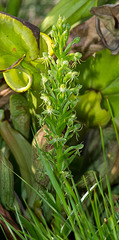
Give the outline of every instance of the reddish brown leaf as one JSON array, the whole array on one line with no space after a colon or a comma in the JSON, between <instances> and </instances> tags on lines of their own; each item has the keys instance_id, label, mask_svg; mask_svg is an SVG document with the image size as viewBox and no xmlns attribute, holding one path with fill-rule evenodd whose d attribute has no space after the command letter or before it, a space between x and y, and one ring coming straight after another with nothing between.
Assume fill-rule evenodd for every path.
<instances>
[{"instance_id":1,"label":"reddish brown leaf","mask_svg":"<svg viewBox=\"0 0 119 240\"><path fill-rule=\"evenodd\" d=\"M119 51L118 45L119 39L118 40L119 34L119 4L115 4L117 5L106 5L99 7L95 7L91 9L91 13L96 16L94 16L88 20L83 23L78 25L74 28L71 30L70 35L68 42L68 43L72 41L75 37L80 37L80 41L78 44L74 44L71 49L71 52L75 52L77 51L81 52L83 56L82 59L85 59L96 52L102 50L107 47L107 48L111 49L113 54L117 54ZM97 32L96 25L96 18L97 18L101 19L99 21L101 32L103 36L100 37L99 33ZM113 49L117 48L114 52ZM108 44L106 46L105 42L106 43Z\"/></svg>"},{"instance_id":2,"label":"reddish brown leaf","mask_svg":"<svg viewBox=\"0 0 119 240\"><path fill-rule=\"evenodd\" d=\"M7 84L3 84L0 88L0 109L2 107L9 102L9 99L11 95L15 93L14 91L7 86Z\"/></svg>"},{"instance_id":3,"label":"reddish brown leaf","mask_svg":"<svg viewBox=\"0 0 119 240\"><path fill-rule=\"evenodd\" d=\"M103 43L105 46L106 47L112 51L112 54L117 54L119 51L119 4L114 4L116 5L110 4L112 5L105 5L98 7L94 7L91 9L91 13L96 16L96 26L97 32L100 37L101 38Z\"/></svg>"},{"instance_id":4,"label":"reddish brown leaf","mask_svg":"<svg viewBox=\"0 0 119 240\"><path fill-rule=\"evenodd\" d=\"M2 207L1 203L0 206L0 213L6 221L12 225L16 230L19 230L19 228L17 224L15 222L11 217L8 211ZM6 235L9 240L14 240L14 239L11 234L5 223L1 220L0 221L1 226L2 224L2 228L3 228ZM22 239L18 237L18 235L16 236L18 240Z\"/></svg>"},{"instance_id":5,"label":"reddish brown leaf","mask_svg":"<svg viewBox=\"0 0 119 240\"><path fill-rule=\"evenodd\" d=\"M97 33L95 25L95 17L93 17L83 23L78 25L74 28L71 30L69 38L68 43L72 41L75 37L80 37L80 42L76 44L74 44L71 48L71 52L77 52L77 51L82 53L82 59L85 59L91 55L92 55L96 52L101 50L105 48L105 47L102 42L100 38Z\"/></svg>"}]
</instances>

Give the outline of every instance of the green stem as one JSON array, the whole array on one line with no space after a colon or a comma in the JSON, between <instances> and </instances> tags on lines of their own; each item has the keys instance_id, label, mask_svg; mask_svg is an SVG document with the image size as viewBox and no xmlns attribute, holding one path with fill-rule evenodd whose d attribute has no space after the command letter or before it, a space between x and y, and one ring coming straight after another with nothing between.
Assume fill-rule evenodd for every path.
<instances>
[{"instance_id":1,"label":"green stem","mask_svg":"<svg viewBox=\"0 0 119 240\"><path fill-rule=\"evenodd\" d=\"M59 176L60 174L62 163L61 163L62 149L62 145L61 147L58 143L57 154L57 171Z\"/></svg>"},{"instance_id":2,"label":"green stem","mask_svg":"<svg viewBox=\"0 0 119 240\"><path fill-rule=\"evenodd\" d=\"M103 153L103 157L106 171L107 175L108 174L108 170L106 158L105 151L105 147L104 142L103 133L101 125L99 125L100 134L101 138L102 147Z\"/></svg>"},{"instance_id":3,"label":"green stem","mask_svg":"<svg viewBox=\"0 0 119 240\"><path fill-rule=\"evenodd\" d=\"M61 227L61 219L56 213L55 217L55 221L56 233L59 234ZM59 214L60 212L61 214L61 204L60 199L58 194L56 192L56 202Z\"/></svg>"},{"instance_id":4,"label":"green stem","mask_svg":"<svg viewBox=\"0 0 119 240\"><path fill-rule=\"evenodd\" d=\"M61 167L62 166L61 159L62 151L62 147L59 143L56 151L57 153L57 172L59 177L60 177ZM56 232L59 233L61 222L61 220L57 214L55 217L55 221L56 225L55 223L56 228ZM61 213L61 202L58 194L56 192L56 202L58 209L59 213Z\"/></svg>"},{"instance_id":5,"label":"green stem","mask_svg":"<svg viewBox=\"0 0 119 240\"><path fill-rule=\"evenodd\" d=\"M61 41L60 39L59 47L60 59L62 55L62 46Z\"/></svg>"},{"instance_id":6,"label":"green stem","mask_svg":"<svg viewBox=\"0 0 119 240\"><path fill-rule=\"evenodd\" d=\"M98 0L96 0L95 5L96 8L98 5Z\"/></svg>"}]
</instances>

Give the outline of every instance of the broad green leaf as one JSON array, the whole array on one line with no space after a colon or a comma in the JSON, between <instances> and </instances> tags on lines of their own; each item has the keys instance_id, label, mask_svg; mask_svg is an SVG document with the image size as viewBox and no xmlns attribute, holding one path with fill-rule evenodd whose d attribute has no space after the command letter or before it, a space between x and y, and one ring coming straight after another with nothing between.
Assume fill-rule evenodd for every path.
<instances>
[{"instance_id":1,"label":"broad green leaf","mask_svg":"<svg viewBox=\"0 0 119 240\"><path fill-rule=\"evenodd\" d=\"M0 55L1 53L0 60L0 72L2 72L12 69L12 68L17 66L23 59L25 56L25 55L21 58L18 59L18 58L9 54L7 54L3 51L1 49Z\"/></svg>"},{"instance_id":2,"label":"broad green leaf","mask_svg":"<svg viewBox=\"0 0 119 240\"><path fill-rule=\"evenodd\" d=\"M23 60L27 62L28 61L29 62L35 59L39 56L39 47L40 29L35 26L29 23L5 13L1 12L0 13L0 66L0 72L4 72L3 74L6 81L9 86L14 90L18 92L21 92L25 91L31 86L32 82L32 78L31 73L22 68L19 69L18 66Z\"/></svg>"},{"instance_id":3,"label":"broad green leaf","mask_svg":"<svg viewBox=\"0 0 119 240\"><path fill-rule=\"evenodd\" d=\"M1 33L0 41L0 72L3 72L4 79L10 88L17 92L22 92L26 91L30 88L33 82L33 87L32 89L34 93L30 92L33 97L35 93L35 99L36 103L35 110L39 104L39 101L36 100L39 99L40 83L41 78L40 73L47 71L47 67L43 63L43 52L47 52L51 55L53 54L52 41L49 36L43 33L42 32L40 37L40 32L39 28L23 20L17 18L5 13L0 12L0 35ZM33 99L29 96L29 100ZM39 45L41 50L39 52Z\"/></svg>"},{"instance_id":4,"label":"broad green leaf","mask_svg":"<svg viewBox=\"0 0 119 240\"><path fill-rule=\"evenodd\" d=\"M19 19L7 14L0 12L0 56L1 58L1 51L4 51L9 54L17 57L18 59L24 56L25 53L25 59L26 61L30 61L37 58L39 53L39 44L40 30L35 26L31 24Z\"/></svg>"},{"instance_id":5,"label":"broad green leaf","mask_svg":"<svg viewBox=\"0 0 119 240\"><path fill-rule=\"evenodd\" d=\"M91 17L90 10L92 7L96 5L96 1L94 0L90 1L90 0L86 2L85 3L85 4L75 11L75 13L69 17L68 16L67 22L70 23L71 27L74 23L74 26L78 21L78 25L80 23L85 19Z\"/></svg>"},{"instance_id":6,"label":"broad green leaf","mask_svg":"<svg viewBox=\"0 0 119 240\"><path fill-rule=\"evenodd\" d=\"M51 55L53 54L52 43L51 38L42 32L40 38L40 30L36 26L7 14L0 12L0 32L1 36L0 41L0 72L2 72L6 82L14 91L18 92L22 92L26 91L30 88L33 81L34 81L33 88L38 91L39 87L38 86L41 78L39 73L42 71L47 71L47 69L43 63L43 52L47 52ZM40 46L41 50L39 53L39 47Z\"/></svg>"},{"instance_id":7,"label":"broad green leaf","mask_svg":"<svg viewBox=\"0 0 119 240\"><path fill-rule=\"evenodd\" d=\"M114 82L109 83L111 84L106 87L107 88L102 89L102 94L105 95L118 94L119 92L119 76L118 76L112 81Z\"/></svg>"},{"instance_id":8,"label":"broad green leaf","mask_svg":"<svg viewBox=\"0 0 119 240\"><path fill-rule=\"evenodd\" d=\"M7 121L2 121L4 122L0 122L0 133L2 137L10 149L15 158L20 170L22 178L29 184L32 185L33 177L32 171L31 152L31 146L27 140L19 133L12 128L11 127ZM29 197L30 195L30 190L28 186L27 188L27 193Z\"/></svg>"},{"instance_id":9,"label":"broad green leaf","mask_svg":"<svg viewBox=\"0 0 119 240\"><path fill-rule=\"evenodd\" d=\"M19 69L14 68L8 71L3 73L4 78L9 87L13 89L14 91L19 92L23 92L27 90L28 90L32 83L32 75L29 74L31 73L26 72L25 69L22 68L22 70L18 68Z\"/></svg>"},{"instance_id":10,"label":"broad green leaf","mask_svg":"<svg viewBox=\"0 0 119 240\"><path fill-rule=\"evenodd\" d=\"M110 117L110 112L105 110L105 109L101 107L101 103L102 97L100 92L96 92L91 90L92 91L87 91L86 93L81 96L79 96L79 101L76 108L77 110L77 116L79 119L81 121L87 125L89 127L98 127L99 125L104 126L109 122L111 115Z\"/></svg>"},{"instance_id":11,"label":"broad green leaf","mask_svg":"<svg viewBox=\"0 0 119 240\"><path fill-rule=\"evenodd\" d=\"M114 118L119 118L119 111L118 106L119 96L118 92L119 88L119 55L111 55L110 51L106 49L95 54L95 56L92 56L80 65L78 66L80 71L80 76L79 80L82 85L81 93L82 95L83 96L79 97L80 100L76 108L79 119L80 120L88 124L89 127L93 127L97 125L102 122L102 126L108 123L109 119L110 120L108 108L106 102L106 98L108 98L111 105L114 116ZM93 97L95 98L90 97L93 91ZM96 97L96 96L100 96L101 97ZM87 92L88 90L88 94L87 96Z\"/></svg>"},{"instance_id":12,"label":"broad green leaf","mask_svg":"<svg viewBox=\"0 0 119 240\"><path fill-rule=\"evenodd\" d=\"M111 53L110 51L106 49L95 54L95 56L92 56L86 60L86 61L79 65L80 75L80 84L82 84L82 88L81 91L83 92L88 89L92 89L100 91L104 93L105 89L108 87L118 78L119 74L119 55L111 55Z\"/></svg>"},{"instance_id":13,"label":"broad green leaf","mask_svg":"<svg viewBox=\"0 0 119 240\"><path fill-rule=\"evenodd\" d=\"M98 6L100 6L106 4L112 4L116 3L116 0L99 0L98 2Z\"/></svg>"},{"instance_id":14,"label":"broad green leaf","mask_svg":"<svg viewBox=\"0 0 119 240\"><path fill-rule=\"evenodd\" d=\"M95 6L96 1L94 0L71 0L73 1L65 0L60 0L58 4L54 7L42 22L40 25L41 32L42 31L48 33L49 33L52 27L52 25L56 23L58 19L59 15L66 18L67 22L71 25L81 20L86 18L87 17L91 16L90 11L90 9L94 6Z\"/></svg>"}]
</instances>

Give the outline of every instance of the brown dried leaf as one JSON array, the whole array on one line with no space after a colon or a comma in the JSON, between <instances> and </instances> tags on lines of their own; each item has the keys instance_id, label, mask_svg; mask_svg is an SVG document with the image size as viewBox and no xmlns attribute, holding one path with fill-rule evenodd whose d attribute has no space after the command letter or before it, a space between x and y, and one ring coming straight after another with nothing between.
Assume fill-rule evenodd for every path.
<instances>
[{"instance_id":1,"label":"brown dried leaf","mask_svg":"<svg viewBox=\"0 0 119 240\"><path fill-rule=\"evenodd\" d=\"M0 206L0 213L7 222L11 225L17 230L19 230L19 228L17 224L15 222L11 217L8 211L2 207L1 203ZM11 234L5 223L0 219L0 223L2 226L6 235L9 240L14 240L14 239ZM22 239L18 237L18 235L16 236L18 240Z\"/></svg>"},{"instance_id":2,"label":"brown dried leaf","mask_svg":"<svg viewBox=\"0 0 119 240\"><path fill-rule=\"evenodd\" d=\"M15 92L6 85L8 84L4 84L0 86L0 107L2 107L9 102L9 99L12 94L15 94Z\"/></svg>"},{"instance_id":3,"label":"brown dried leaf","mask_svg":"<svg viewBox=\"0 0 119 240\"><path fill-rule=\"evenodd\" d=\"M107 48L111 50L113 55L118 53L119 51L119 4L114 4L116 5L105 5L98 7L94 7L91 9L91 13L96 16L96 26L97 32L101 38L103 43ZM100 24L101 21L101 26Z\"/></svg>"},{"instance_id":4,"label":"brown dried leaf","mask_svg":"<svg viewBox=\"0 0 119 240\"><path fill-rule=\"evenodd\" d=\"M103 23L106 29L108 29L108 31L112 33L115 37L119 37L119 4L114 4L116 5L110 4L106 5L105 5L98 7L93 7L90 12L91 12L91 14L96 16L99 17L99 18Z\"/></svg>"},{"instance_id":5,"label":"brown dried leaf","mask_svg":"<svg viewBox=\"0 0 119 240\"><path fill-rule=\"evenodd\" d=\"M85 59L91 55L95 54L94 53L104 49L104 48L109 46L115 49L115 45L116 47L119 40L118 38L119 34L119 22L118 24L119 18L119 4L115 4L117 5L104 5L100 7L95 7L91 9L91 13L96 16L94 16L88 20L83 23L78 25L74 28L71 30L70 35L68 42L68 43L72 41L75 37L80 37L80 41L78 44L74 44L71 49L71 52L75 52L77 51L81 52L83 56L82 59ZM105 41L101 38L97 32L96 27L96 20L97 16L100 20L100 25L101 31L105 40ZM119 52L119 48L115 50L117 51L112 51L112 54L116 54ZM104 42L107 42L107 46L103 44L105 43Z\"/></svg>"},{"instance_id":6,"label":"brown dried leaf","mask_svg":"<svg viewBox=\"0 0 119 240\"><path fill-rule=\"evenodd\" d=\"M76 37L80 37L80 42L76 44L74 44L71 48L71 52L81 52L82 54L82 59L85 59L91 55L92 55L96 52L101 50L105 48L105 47L102 42L100 38L97 33L95 25L95 17L93 17L83 23L78 25L74 28L71 30L69 38L68 43L72 41Z\"/></svg>"}]
</instances>

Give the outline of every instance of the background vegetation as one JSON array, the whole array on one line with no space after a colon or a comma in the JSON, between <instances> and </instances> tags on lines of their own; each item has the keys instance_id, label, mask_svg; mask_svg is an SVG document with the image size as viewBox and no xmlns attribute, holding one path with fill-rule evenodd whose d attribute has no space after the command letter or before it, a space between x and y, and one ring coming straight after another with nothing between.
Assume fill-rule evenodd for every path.
<instances>
[{"instance_id":1,"label":"background vegetation","mask_svg":"<svg viewBox=\"0 0 119 240\"><path fill-rule=\"evenodd\" d=\"M110 49L106 49L96 32L94 19L90 12L91 8L105 4L113 4L117 1L89 1L85 0L75 1L62 0L58 1L11 1L1 1L0 10L29 21L40 27L41 32L50 35L51 39L46 35L41 34L40 53L38 59L34 59L28 64L24 59L18 60L14 68L4 72L0 67L1 73L0 96L1 100L0 111L0 212L1 237L7 239L73 239L119 239L119 218L118 202L119 190L119 148L118 129L119 125L118 94L119 64L118 53L111 55ZM28 76L28 82L25 86L25 94L22 90L22 80L19 86L20 93L16 93L14 85L15 79L8 81L13 69L23 71L26 81L26 72ZM52 41L54 45L54 55L52 58ZM28 87L29 79L32 79L32 86ZM27 49L31 46L26 37ZM82 25L87 29L83 34ZM108 36L113 40L113 32ZM59 14L67 20L59 18ZM7 83L12 89L8 88ZM3 53L0 58L3 59ZM71 26L70 31L69 22Z\"/></svg>"}]
</instances>

